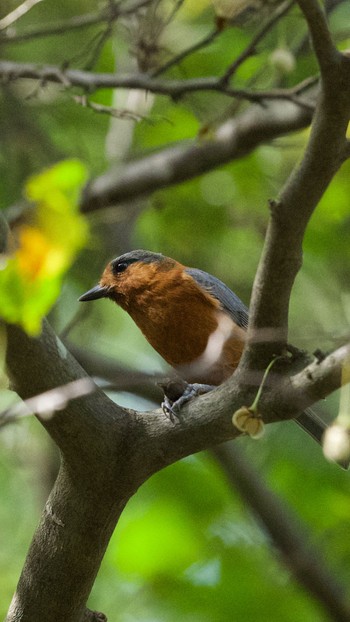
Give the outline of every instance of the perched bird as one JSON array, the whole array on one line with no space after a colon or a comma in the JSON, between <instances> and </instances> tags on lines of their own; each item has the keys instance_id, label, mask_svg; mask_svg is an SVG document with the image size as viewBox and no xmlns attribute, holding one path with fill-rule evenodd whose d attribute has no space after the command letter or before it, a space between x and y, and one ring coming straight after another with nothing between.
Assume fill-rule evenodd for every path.
<instances>
[{"instance_id":1,"label":"perched bird","mask_svg":"<svg viewBox=\"0 0 350 622\"><path fill-rule=\"evenodd\" d=\"M80 297L79 301L89 301L101 298L109 298L127 311L153 347L177 373L182 378L189 383L200 383L200 387L209 389L220 384L231 375L237 366L243 350L248 322L248 309L240 299L219 279L201 270L187 267L171 258L145 250L136 250L122 255L111 261L106 267L98 284ZM327 425L313 411L307 410L295 421L320 443Z\"/></svg>"}]
</instances>

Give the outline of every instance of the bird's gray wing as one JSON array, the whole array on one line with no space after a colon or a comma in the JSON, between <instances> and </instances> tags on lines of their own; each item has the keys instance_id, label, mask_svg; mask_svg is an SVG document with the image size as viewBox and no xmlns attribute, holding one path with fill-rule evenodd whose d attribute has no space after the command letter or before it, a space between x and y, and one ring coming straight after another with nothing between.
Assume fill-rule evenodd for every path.
<instances>
[{"instance_id":1,"label":"bird's gray wing","mask_svg":"<svg viewBox=\"0 0 350 622\"><path fill-rule=\"evenodd\" d=\"M191 268L186 268L185 272L191 276L196 282L218 300L222 307L231 317L237 325L245 329L248 325L248 309L236 294L232 290L216 277L199 269Z\"/></svg>"}]
</instances>

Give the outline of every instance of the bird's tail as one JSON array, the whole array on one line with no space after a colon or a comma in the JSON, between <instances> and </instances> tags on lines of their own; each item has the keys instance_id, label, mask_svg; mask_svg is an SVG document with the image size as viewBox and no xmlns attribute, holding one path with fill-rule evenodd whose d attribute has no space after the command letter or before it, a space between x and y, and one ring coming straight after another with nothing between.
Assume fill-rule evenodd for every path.
<instances>
[{"instance_id":1,"label":"bird's tail","mask_svg":"<svg viewBox=\"0 0 350 622\"><path fill-rule=\"evenodd\" d=\"M315 440L322 446L324 432L330 426L320 418L313 410L309 408L304 411L299 417L295 419L295 422ZM340 460L336 462L345 470L349 469L350 463L350 459L346 460Z\"/></svg>"}]
</instances>

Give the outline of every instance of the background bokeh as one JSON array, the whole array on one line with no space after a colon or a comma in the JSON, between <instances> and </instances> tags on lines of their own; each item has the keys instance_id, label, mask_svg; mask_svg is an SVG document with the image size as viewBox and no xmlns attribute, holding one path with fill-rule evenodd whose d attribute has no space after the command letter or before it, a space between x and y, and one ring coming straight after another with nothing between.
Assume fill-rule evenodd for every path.
<instances>
[{"instance_id":1,"label":"background bokeh","mask_svg":"<svg viewBox=\"0 0 350 622\"><path fill-rule=\"evenodd\" d=\"M194 622L225 622L230 619L265 622L321 622L328 619L314 600L297 585L266 534L244 506L212 455L201 453L168 468L148 481L129 503L111 541L88 605L108 613L109 622L174 622L179 619ZM49 321L70 346L111 358L123 369L155 374L167 368L126 315L106 300L80 306L76 298L95 284L107 260L130 249L145 248L175 257L179 261L211 272L227 283L247 304L264 239L268 213L268 199L276 197L304 148L308 129L263 145L250 155L187 182L105 210L96 210L86 217L91 232L84 248L64 277L61 294L50 313ZM19 217L26 178L64 158L79 158L94 178L108 167L153 153L180 141L209 140L211 129L247 105L214 93L194 93L177 100L134 91L101 90L90 96L91 103L133 112L137 121L95 112L75 101L79 91L52 84L23 80L3 85L0 97L0 206L13 223ZM100 9L103 5L92 0L43 0L15 24L12 32L19 40L0 40L3 57L21 62L62 65L102 72L146 70L157 66L210 31L214 25L213 9L208 2L184 1L169 24L164 23L175 2L157 2L152 13L117 21L107 35L105 22L51 36L20 40L20 34ZM272 424L259 442L244 438L237 441L266 481L304 520L337 578L346 585L350 579L350 475L324 460L321 450L292 423ZM304 244L304 262L293 292L290 317L290 340L301 348L329 350L347 337L350 324L349 262L350 258L350 165L346 162L331 185L311 221ZM37 421L28 418L0 429L0 615L5 616L34 529L56 472L59 456ZM299 12L295 9L268 34L255 54L243 64L235 77L235 87L271 88L276 85L291 86L317 73L317 66L307 42L306 29ZM258 15L227 28L218 39L168 72L172 78L219 75L246 46L264 18ZM343 50L349 43L350 4L341 1L329 17L335 37ZM130 392L110 390L109 394L121 404L145 411L157 404ZM338 413L338 395L321 405L325 417L333 418ZM1 411L14 398L3 381L0 396ZM0 19L19 3L3 0Z\"/></svg>"}]
</instances>

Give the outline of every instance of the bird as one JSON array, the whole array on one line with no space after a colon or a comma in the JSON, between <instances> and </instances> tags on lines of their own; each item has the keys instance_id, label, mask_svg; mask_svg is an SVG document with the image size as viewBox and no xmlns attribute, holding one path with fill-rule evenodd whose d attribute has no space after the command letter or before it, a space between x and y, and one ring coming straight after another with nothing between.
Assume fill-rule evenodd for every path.
<instances>
[{"instance_id":1,"label":"bird","mask_svg":"<svg viewBox=\"0 0 350 622\"><path fill-rule=\"evenodd\" d=\"M99 283L79 298L82 302L105 298L112 300L129 314L151 345L186 383L187 388L183 395L172 406L167 398L164 403L166 411L174 413L192 396L215 388L232 375L240 360L246 340L249 315L248 309L238 296L224 283L216 277L200 269L188 267L170 257L146 250L132 250L110 261L102 273ZM308 409L294 420L320 444L328 426L313 410Z\"/></svg>"}]
</instances>

